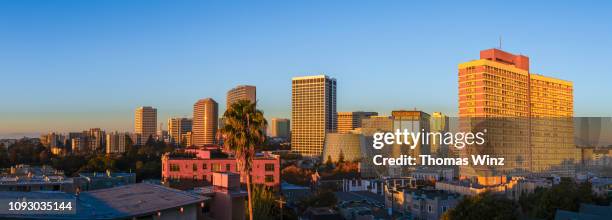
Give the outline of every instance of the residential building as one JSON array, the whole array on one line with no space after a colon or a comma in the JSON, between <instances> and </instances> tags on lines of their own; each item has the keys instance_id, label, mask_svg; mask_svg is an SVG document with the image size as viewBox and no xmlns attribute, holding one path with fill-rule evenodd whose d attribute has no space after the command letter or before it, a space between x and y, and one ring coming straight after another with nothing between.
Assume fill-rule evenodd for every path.
<instances>
[{"instance_id":1,"label":"residential building","mask_svg":"<svg viewBox=\"0 0 612 220\"><path fill-rule=\"evenodd\" d=\"M565 176L573 176L574 169L573 164L577 159L573 137L573 86L572 82L536 74L530 71L529 57L522 55L516 55L497 49L488 49L480 52L480 59L459 64L459 94L459 105L460 129L465 132L478 132L487 131L487 140L485 144L466 147L462 152L466 154L487 154L493 157L504 157L506 162L504 166L491 167L487 166L462 166L461 175L470 176L523 175L531 174L546 176L556 175Z\"/></svg>"},{"instance_id":2,"label":"residential building","mask_svg":"<svg viewBox=\"0 0 612 220\"><path fill-rule=\"evenodd\" d=\"M105 137L105 132L99 128L92 128L88 130L83 132L87 138L87 142L88 148L91 151L103 151L105 146L105 141L106 135Z\"/></svg>"},{"instance_id":3,"label":"residential building","mask_svg":"<svg viewBox=\"0 0 612 220\"><path fill-rule=\"evenodd\" d=\"M58 170L46 165L40 167L20 164L9 168L0 172L0 191L21 191L25 192L36 191L54 191L75 192L78 185L73 178L69 178L64 175L63 171Z\"/></svg>"},{"instance_id":4,"label":"residential building","mask_svg":"<svg viewBox=\"0 0 612 220\"><path fill-rule=\"evenodd\" d=\"M165 180L181 180L204 181L209 183L213 181L213 173L218 172L223 172L240 173L237 166L236 159L226 154L221 152L220 147L217 146L213 149L212 147L199 149L187 149L183 152L167 153L162 156L162 178ZM257 155L253 160L252 177L252 182L258 184L263 184L269 186L279 186L280 182L280 157L275 155ZM242 176L241 181L246 181Z\"/></svg>"},{"instance_id":5,"label":"residential building","mask_svg":"<svg viewBox=\"0 0 612 220\"><path fill-rule=\"evenodd\" d=\"M192 131L192 123L193 123L192 119L188 118L180 117L175 117L177 118L172 118L168 119L168 130L170 138L170 142L178 145L182 145L186 144L181 137L185 134ZM188 146L190 145L185 145Z\"/></svg>"},{"instance_id":6,"label":"residential building","mask_svg":"<svg viewBox=\"0 0 612 220\"><path fill-rule=\"evenodd\" d=\"M254 103L257 101L256 96L256 87L251 85L240 85L236 87L231 89L227 92L226 108L228 108L234 103L240 100L246 100L252 103Z\"/></svg>"},{"instance_id":7,"label":"residential building","mask_svg":"<svg viewBox=\"0 0 612 220\"><path fill-rule=\"evenodd\" d=\"M372 116L376 116L379 114L376 112L368 112L359 111L355 112L338 112L337 121L337 132L340 133L348 133L348 132L357 128L361 128L362 126L362 120L366 118L368 118Z\"/></svg>"},{"instance_id":8,"label":"residential building","mask_svg":"<svg viewBox=\"0 0 612 220\"><path fill-rule=\"evenodd\" d=\"M118 154L123 153L126 151L128 143L129 134L128 133L120 132L116 132L116 131L110 133L106 135L106 154Z\"/></svg>"},{"instance_id":9,"label":"residential building","mask_svg":"<svg viewBox=\"0 0 612 220\"><path fill-rule=\"evenodd\" d=\"M460 201L462 197L458 194L444 192L444 191L428 189L403 189L403 213L410 213L413 219L418 219L435 220L440 219L445 212L455 207Z\"/></svg>"},{"instance_id":10,"label":"residential building","mask_svg":"<svg viewBox=\"0 0 612 220\"><path fill-rule=\"evenodd\" d=\"M311 76L296 77L292 78L292 91L291 132L291 144L292 150L299 153L304 156L313 157L320 157L323 149L326 133L335 132L337 128L336 93L336 79L323 75Z\"/></svg>"},{"instance_id":11,"label":"residential building","mask_svg":"<svg viewBox=\"0 0 612 220\"><path fill-rule=\"evenodd\" d=\"M216 137L218 122L218 105L216 101L211 98L205 98L197 101L194 105L193 115L192 134L192 144L195 146L201 146L209 144L216 144Z\"/></svg>"},{"instance_id":12,"label":"residential building","mask_svg":"<svg viewBox=\"0 0 612 220\"><path fill-rule=\"evenodd\" d=\"M194 191L195 192L206 197L211 198L206 205L208 209L204 211L206 219L225 220L244 219L245 217L246 199L247 195L246 191L242 191L240 188L240 175L233 173L226 172L220 173L216 172L212 174L212 186L195 188Z\"/></svg>"},{"instance_id":13,"label":"residential building","mask_svg":"<svg viewBox=\"0 0 612 220\"><path fill-rule=\"evenodd\" d=\"M40 141L42 145L48 148L58 147L59 146L63 146L64 140L66 138L64 135L55 133L56 132L51 132L40 136Z\"/></svg>"},{"instance_id":14,"label":"residential building","mask_svg":"<svg viewBox=\"0 0 612 220\"><path fill-rule=\"evenodd\" d=\"M71 149L73 153L84 153L88 152L88 145L87 138L86 136L82 136L80 137L76 137L71 139L71 143L72 149Z\"/></svg>"},{"instance_id":15,"label":"residential building","mask_svg":"<svg viewBox=\"0 0 612 220\"><path fill-rule=\"evenodd\" d=\"M172 220L176 219L187 220L195 220L204 219L203 209L210 198L192 193L178 190L162 186L145 183L139 183L103 189L84 192L78 194L58 192L54 193L44 192L0 192L0 198L12 200L16 201L23 198L34 200L69 201L75 202L77 204L71 204L72 210L53 215L53 219L64 219L68 220L85 219L149 219ZM29 212L31 213L6 213L0 214L0 219L41 219L40 213Z\"/></svg>"},{"instance_id":16,"label":"residential building","mask_svg":"<svg viewBox=\"0 0 612 220\"><path fill-rule=\"evenodd\" d=\"M136 184L136 174L134 173L110 172L112 171L108 170L105 172L101 172L85 173L83 172L79 173L79 177L82 179L81 190L85 191L109 188L132 184Z\"/></svg>"},{"instance_id":17,"label":"residential building","mask_svg":"<svg viewBox=\"0 0 612 220\"><path fill-rule=\"evenodd\" d=\"M157 109L149 106L144 106L136 109L135 114L135 131L134 133L140 135L138 143L145 144L150 137L155 139L157 128Z\"/></svg>"},{"instance_id":18,"label":"residential building","mask_svg":"<svg viewBox=\"0 0 612 220\"><path fill-rule=\"evenodd\" d=\"M481 193L488 192L504 195L508 198L517 201L521 195L525 195L533 192L537 188L548 188L552 187L553 182L550 180L542 178L508 177L502 176L497 177L475 177L470 179L466 179L447 181L439 181L435 183L435 189L467 196L475 196Z\"/></svg>"},{"instance_id":19,"label":"residential building","mask_svg":"<svg viewBox=\"0 0 612 220\"><path fill-rule=\"evenodd\" d=\"M279 118L272 118L269 124L269 131L268 136L275 138L289 138L290 134L290 121L289 119Z\"/></svg>"}]
</instances>

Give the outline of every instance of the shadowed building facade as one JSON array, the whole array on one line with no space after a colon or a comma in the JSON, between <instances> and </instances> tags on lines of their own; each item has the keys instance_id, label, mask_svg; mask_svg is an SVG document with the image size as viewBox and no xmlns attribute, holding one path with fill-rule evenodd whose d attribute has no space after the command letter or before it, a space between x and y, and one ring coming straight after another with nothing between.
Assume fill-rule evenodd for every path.
<instances>
[{"instance_id":1,"label":"shadowed building facade","mask_svg":"<svg viewBox=\"0 0 612 220\"><path fill-rule=\"evenodd\" d=\"M187 140L185 140L181 137L187 133L192 131L192 126L193 122L192 119L188 118L182 118L178 117L180 118L172 118L168 119L168 132L170 136L170 140L172 144L173 143L180 145L186 144Z\"/></svg>"},{"instance_id":2,"label":"shadowed building facade","mask_svg":"<svg viewBox=\"0 0 612 220\"><path fill-rule=\"evenodd\" d=\"M338 112L338 117L337 132L340 133L350 133L348 132L355 129L361 127L362 121L363 119L368 118L372 116L376 116L379 114L376 112L368 112L358 111L356 112Z\"/></svg>"}]
</instances>

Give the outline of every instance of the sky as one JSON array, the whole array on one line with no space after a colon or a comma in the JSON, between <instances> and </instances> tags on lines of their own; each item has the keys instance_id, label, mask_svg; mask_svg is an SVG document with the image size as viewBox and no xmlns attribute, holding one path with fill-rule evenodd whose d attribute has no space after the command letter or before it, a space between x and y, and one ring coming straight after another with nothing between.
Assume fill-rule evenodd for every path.
<instances>
[{"instance_id":1,"label":"sky","mask_svg":"<svg viewBox=\"0 0 612 220\"><path fill-rule=\"evenodd\" d=\"M385 116L395 109L420 109L426 112L440 111L452 116L457 114L457 64L478 58L480 50L497 47L501 44L502 50L530 56L531 72L574 81L575 116L612 116L611 73L610 62L612 55L612 3L607 1L297 1L58 1L0 0L0 138L37 134L51 131L66 132L98 127L111 131L133 131L134 110L139 106L152 106L158 109L158 122L166 123L169 116L192 116L193 104L200 98L212 97L218 102L220 112L225 111L226 90L241 84L257 85L258 104L267 118L278 117L290 118L291 102L291 78L296 76L325 74L338 79L337 111L376 111Z\"/></svg>"}]
</instances>

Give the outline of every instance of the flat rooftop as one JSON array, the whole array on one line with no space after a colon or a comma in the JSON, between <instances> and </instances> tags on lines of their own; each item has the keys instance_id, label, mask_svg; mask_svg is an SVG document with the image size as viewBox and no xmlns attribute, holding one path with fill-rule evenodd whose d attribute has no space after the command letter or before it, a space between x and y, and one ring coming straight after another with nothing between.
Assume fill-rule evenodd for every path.
<instances>
[{"instance_id":1,"label":"flat rooftop","mask_svg":"<svg viewBox=\"0 0 612 220\"><path fill-rule=\"evenodd\" d=\"M76 199L76 214L72 215L21 215L17 216L13 215L0 215L0 218L42 219L113 219L154 214L158 211L199 203L208 199L207 197L162 186L145 183L134 184L104 189L90 191L81 193L78 197L73 194L58 192L0 192L0 198L13 198L17 199L25 197L32 199Z\"/></svg>"}]
</instances>

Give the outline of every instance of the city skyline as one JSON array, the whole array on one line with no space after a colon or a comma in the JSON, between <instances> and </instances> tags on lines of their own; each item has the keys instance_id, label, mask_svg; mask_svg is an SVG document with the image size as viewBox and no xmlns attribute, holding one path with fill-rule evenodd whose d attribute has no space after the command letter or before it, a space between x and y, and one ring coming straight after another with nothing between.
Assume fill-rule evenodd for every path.
<instances>
[{"instance_id":1,"label":"city skyline","mask_svg":"<svg viewBox=\"0 0 612 220\"><path fill-rule=\"evenodd\" d=\"M391 110L416 108L425 112L438 111L450 116L457 116L456 81L456 64L469 61L482 49L498 47L502 36L502 49L519 54L528 54L534 63L533 72L575 82L575 116L609 116L612 111L612 103L602 101L610 96L604 92L612 78L604 64L612 52L604 49L611 44L610 30L603 22L610 19L604 8L575 3L499 4L468 4L461 7L476 11L484 8L514 10L518 15L483 21L477 14L455 13L458 2L438 5L394 3L383 5L329 3L319 2L300 6L276 5L251 5L255 10L244 10L251 7L233 7L224 3L197 3L167 4L156 2L147 5L128 3L92 4L100 7L87 6L79 2L47 5L54 11L44 7L31 7L27 1L2 4L0 13L4 21L0 26L8 30L0 39L0 71L4 77L0 92L5 103L0 111L0 137L37 136L41 133L77 131L98 127L108 131L133 131L133 110L139 106L153 106L159 111L157 120L163 122L174 116L191 116L192 103L205 96L224 101L226 92L238 85L255 85L258 89L258 108L262 109L266 118L290 118L291 100L291 78L295 76L325 74L338 79L338 111L375 111L387 116ZM407 93L404 84L425 92L426 96L413 96ZM464 31L475 25L491 27L481 32ZM72 10L65 15L61 8L68 5L82 10ZM429 15L419 11L433 8L438 12ZM435 16L446 17L453 16L453 22L443 21ZM225 102L219 101L219 115L225 108ZM370 19L364 19L359 13L371 13ZM385 86L391 82L401 86ZM547 7L546 14L538 10ZM135 89L146 91L134 94Z\"/></svg>"}]
</instances>

